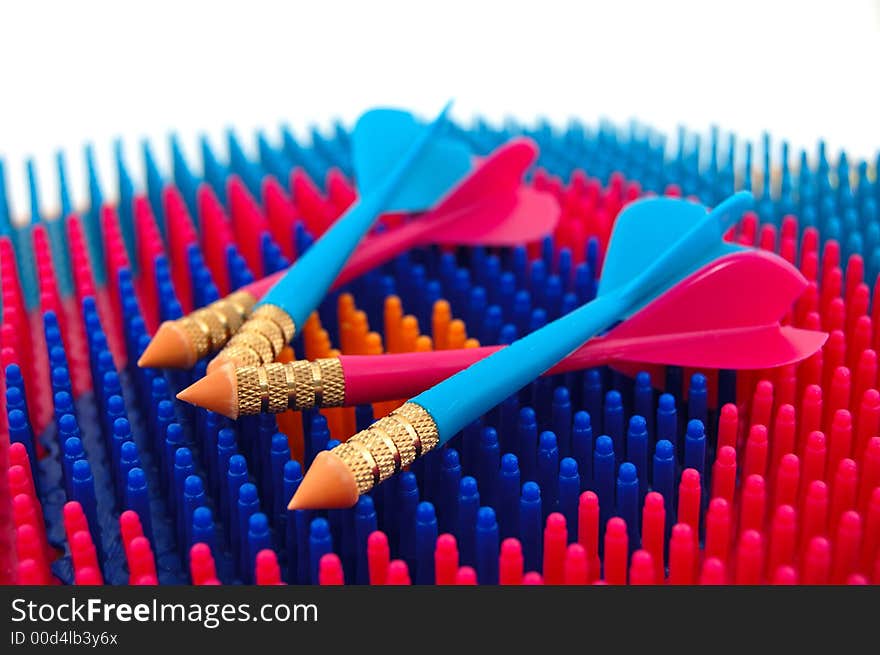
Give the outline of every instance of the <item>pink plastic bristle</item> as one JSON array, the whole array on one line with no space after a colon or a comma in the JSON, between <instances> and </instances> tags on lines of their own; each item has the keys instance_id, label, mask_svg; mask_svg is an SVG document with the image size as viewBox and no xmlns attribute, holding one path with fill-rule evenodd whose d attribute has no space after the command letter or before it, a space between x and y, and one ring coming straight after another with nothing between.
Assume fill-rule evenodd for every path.
<instances>
[{"instance_id":1,"label":"pink plastic bristle","mask_svg":"<svg viewBox=\"0 0 880 655\"><path fill-rule=\"evenodd\" d=\"M86 244L80 219L74 214L66 219L66 228L69 246L70 258L75 294L63 300L65 311L76 320L68 322L68 332L67 353L71 363L71 373L75 392L79 393L91 387L91 380L87 373L88 369L87 350L78 346L87 343L87 336L84 330L85 326L82 315L82 300L87 297L95 298L103 326L112 325L108 320L113 313L107 308L101 306L100 297L95 285ZM120 326L118 335L108 331L108 338L111 342L111 349L116 344L115 354L118 361L120 355L118 345L122 336Z\"/></svg>"},{"instance_id":2,"label":"pink plastic bristle","mask_svg":"<svg viewBox=\"0 0 880 655\"><path fill-rule=\"evenodd\" d=\"M236 176L231 176L227 183L227 195L229 203L232 228L240 251L251 271L258 278L263 276L263 265L261 247L260 243L262 234L269 231L268 223L259 206L248 191L241 179Z\"/></svg>"},{"instance_id":3,"label":"pink plastic bristle","mask_svg":"<svg viewBox=\"0 0 880 655\"><path fill-rule=\"evenodd\" d=\"M356 191L352 185L338 168L331 167L326 174L325 187L328 193L328 202L332 206L335 218L338 217L355 202L357 195Z\"/></svg>"},{"instance_id":4,"label":"pink plastic bristle","mask_svg":"<svg viewBox=\"0 0 880 655\"><path fill-rule=\"evenodd\" d=\"M87 249L79 216L71 215L66 220L66 226L75 293L79 301L88 296L95 296L95 287Z\"/></svg>"},{"instance_id":5,"label":"pink plastic bristle","mask_svg":"<svg viewBox=\"0 0 880 655\"><path fill-rule=\"evenodd\" d=\"M197 235L180 192L173 186L169 185L163 189L162 196L167 229L166 234L167 238L172 281L183 311L187 313L193 311L193 304L191 274L188 258L189 247L198 243Z\"/></svg>"},{"instance_id":6,"label":"pink plastic bristle","mask_svg":"<svg viewBox=\"0 0 880 655\"><path fill-rule=\"evenodd\" d=\"M38 225L33 228L32 235L35 261L36 265L41 312L53 311L56 315L63 340L66 344L67 326L67 317L62 309L61 297L59 292L47 235L44 225Z\"/></svg>"},{"instance_id":7,"label":"pink plastic bristle","mask_svg":"<svg viewBox=\"0 0 880 655\"><path fill-rule=\"evenodd\" d=\"M282 252L289 260L294 261L296 254L294 244L294 229L295 223L299 216L293 201L277 180L272 175L268 175L263 179L262 190L262 199L265 209L270 232L274 241L278 244Z\"/></svg>"},{"instance_id":8,"label":"pink plastic bristle","mask_svg":"<svg viewBox=\"0 0 880 655\"><path fill-rule=\"evenodd\" d=\"M199 585L218 584L215 563L210 547L204 543L196 543L191 547L189 555L189 563L191 580L194 585Z\"/></svg>"},{"instance_id":9,"label":"pink plastic bristle","mask_svg":"<svg viewBox=\"0 0 880 655\"><path fill-rule=\"evenodd\" d=\"M41 312L33 312L27 316L27 330L30 334L32 347L30 351L25 353L14 353L13 361L23 367L23 372L30 369L30 374L25 380L29 415L34 433L42 433L52 417L53 408L48 355L45 342L43 319ZM2 358L5 366L10 360L5 353ZM28 365L23 365L26 360Z\"/></svg>"},{"instance_id":10,"label":"pink plastic bristle","mask_svg":"<svg viewBox=\"0 0 880 655\"><path fill-rule=\"evenodd\" d=\"M861 255L857 254L851 254L847 260L845 275L845 297L848 303L854 291L864 280L864 261Z\"/></svg>"},{"instance_id":11,"label":"pink plastic bristle","mask_svg":"<svg viewBox=\"0 0 880 655\"><path fill-rule=\"evenodd\" d=\"M255 560L255 571L254 575L255 583L262 586L277 585L282 585L280 566L279 566L275 552L270 549L264 549L257 553Z\"/></svg>"},{"instance_id":12,"label":"pink plastic bristle","mask_svg":"<svg viewBox=\"0 0 880 655\"><path fill-rule=\"evenodd\" d=\"M63 524L68 541L70 541L75 533L79 531L88 530L88 523L81 505L76 501L69 501L64 505L62 514L63 518Z\"/></svg>"},{"instance_id":13,"label":"pink plastic bristle","mask_svg":"<svg viewBox=\"0 0 880 655\"><path fill-rule=\"evenodd\" d=\"M834 239L830 239L824 243L821 256L821 275L823 279L834 268L839 268L840 264L840 244Z\"/></svg>"},{"instance_id":14,"label":"pink plastic bristle","mask_svg":"<svg viewBox=\"0 0 880 655\"><path fill-rule=\"evenodd\" d=\"M781 238L788 238L797 239L798 233L798 222L796 217L791 214L786 214L783 218L781 224Z\"/></svg>"},{"instance_id":15,"label":"pink plastic bristle","mask_svg":"<svg viewBox=\"0 0 880 655\"><path fill-rule=\"evenodd\" d=\"M139 269L139 275L136 282L136 286L142 301L142 307L147 328L152 334L158 326L159 318L158 292L155 276L155 257L164 253L164 248L149 201L145 196L136 196L134 200L134 211Z\"/></svg>"},{"instance_id":16,"label":"pink plastic bristle","mask_svg":"<svg viewBox=\"0 0 880 655\"><path fill-rule=\"evenodd\" d=\"M131 540L126 551L130 574L129 583L134 584L138 580L146 576L156 577L156 570L154 553L148 540L143 536L137 536Z\"/></svg>"},{"instance_id":17,"label":"pink plastic bristle","mask_svg":"<svg viewBox=\"0 0 880 655\"><path fill-rule=\"evenodd\" d=\"M17 527L24 525L31 525L38 533L41 527L39 523L41 516L38 512L39 501L26 493L18 493L12 497L11 511L14 525Z\"/></svg>"},{"instance_id":18,"label":"pink plastic bristle","mask_svg":"<svg viewBox=\"0 0 880 655\"><path fill-rule=\"evenodd\" d=\"M804 254L801 261L800 268L803 275L810 281L818 285L819 260L818 255L815 251Z\"/></svg>"},{"instance_id":19,"label":"pink plastic bristle","mask_svg":"<svg viewBox=\"0 0 880 655\"><path fill-rule=\"evenodd\" d=\"M75 570L74 577L74 583L79 586L99 586L103 585L103 579L100 572L96 566L85 566Z\"/></svg>"},{"instance_id":20,"label":"pink plastic bristle","mask_svg":"<svg viewBox=\"0 0 880 655\"><path fill-rule=\"evenodd\" d=\"M332 222L333 216L333 209L319 191L313 182L301 168L295 168L291 173L289 183L290 191L295 205L304 222L306 228L313 237L317 239L329 226Z\"/></svg>"},{"instance_id":21,"label":"pink plastic bristle","mask_svg":"<svg viewBox=\"0 0 880 655\"><path fill-rule=\"evenodd\" d=\"M761 226L759 241L759 247L763 250L771 252L775 252L776 248L776 227L770 224L765 224Z\"/></svg>"},{"instance_id":22,"label":"pink plastic bristle","mask_svg":"<svg viewBox=\"0 0 880 655\"><path fill-rule=\"evenodd\" d=\"M22 339L20 339L20 334L16 327L18 320L17 313L17 308L13 306L4 306L3 318L4 322L0 326L0 347L4 348L8 348L15 353L23 353L26 351L22 346Z\"/></svg>"},{"instance_id":23,"label":"pink plastic bristle","mask_svg":"<svg viewBox=\"0 0 880 655\"><path fill-rule=\"evenodd\" d=\"M226 295L231 291L226 256L227 247L234 242L234 238L228 217L210 185L202 184L199 188L197 194L198 215L200 227L201 245L207 268L211 273L221 295Z\"/></svg>"},{"instance_id":24,"label":"pink plastic bristle","mask_svg":"<svg viewBox=\"0 0 880 655\"><path fill-rule=\"evenodd\" d=\"M51 578L51 574L36 528L32 525L28 524L20 525L16 528L16 554L18 562L28 559L34 560L41 581L36 584L46 585Z\"/></svg>"},{"instance_id":25,"label":"pink plastic bristle","mask_svg":"<svg viewBox=\"0 0 880 655\"><path fill-rule=\"evenodd\" d=\"M121 361L123 353L121 348L114 348L117 342L121 347L124 342L124 331L121 298L119 292L119 272L124 269L130 270L130 264L126 248L120 231L118 214L114 207L106 205L102 208L102 227L105 240L106 264L106 293L108 305L113 310L106 314L102 314L102 319L107 319L109 330L108 338L111 342L111 348L117 360Z\"/></svg>"},{"instance_id":26,"label":"pink plastic bristle","mask_svg":"<svg viewBox=\"0 0 880 655\"><path fill-rule=\"evenodd\" d=\"M119 519L120 533L127 559L130 559L129 550L130 543L134 538L144 536L141 522L137 513L131 510L126 510L120 515Z\"/></svg>"},{"instance_id":27,"label":"pink plastic bristle","mask_svg":"<svg viewBox=\"0 0 880 655\"><path fill-rule=\"evenodd\" d=\"M23 371L28 394L32 393L33 377L33 362L28 355L33 352L33 342L30 332L30 318L13 285L17 285L14 270L5 269L10 273L3 277L3 292L2 296L3 318L3 324L11 326L15 334L15 352L23 356ZM7 339L2 342L2 348L13 342ZM0 259L0 267L3 267L8 260Z\"/></svg>"},{"instance_id":28,"label":"pink plastic bristle","mask_svg":"<svg viewBox=\"0 0 880 655\"><path fill-rule=\"evenodd\" d=\"M824 320L832 301L836 298L842 298L843 278L842 270L838 267L833 267L823 274L819 289L820 293L819 310Z\"/></svg>"},{"instance_id":29,"label":"pink plastic bristle","mask_svg":"<svg viewBox=\"0 0 880 655\"><path fill-rule=\"evenodd\" d=\"M779 252L780 256L794 266L796 258L796 239L788 237L784 237L781 239Z\"/></svg>"},{"instance_id":30,"label":"pink plastic bristle","mask_svg":"<svg viewBox=\"0 0 880 655\"><path fill-rule=\"evenodd\" d=\"M38 563L33 560L24 560L18 562L16 569L14 580L4 581L4 584L14 584L27 586L40 585L46 584L43 575L42 570Z\"/></svg>"},{"instance_id":31,"label":"pink plastic bristle","mask_svg":"<svg viewBox=\"0 0 880 655\"><path fill-rule=\"evenodd\" d=\"M795 304L794 317L794 322L797 327L806 327L807 316L811 313L815 312L818 318L818 313L819 295L817 283L809 280L807 286Z\"/></svg>"},{"instance_id":32,"label":"pink plastic bristle","mask_svg":"<svg viewBox=\"0 0 880 655\"><path fill-rule=\"evenodd\" d=\"M758 230L758 216L753 212L746 212L740 222L740 226L738 243L748 246L751 246L755 244Z\"/></svg>"},{"instance_id":33,"label":"pink plastic bristle","mask_svg":"<svg viewBox=\"0 0 880 655\"><path fill-rule=\"evenodd\" d=\"M864 318L870 321L869 311L870 293L869 289L865 283L859 283L845 304L846 309L845 330L847 337L854 338L856 329L859 321ZM871 332L868 335L868 343L870 343L873 336Z\"/></svg>"},{"instance_id":34,"label":"pink plastic bristle","mask_svg":"<svg viewBox=\"0 0 880 655\"><path fill-rule=\"evenodd\" d=\"M74 568L79 569L86 567L91 567L98 568L97 553L91 535L88 530L78 530L69 539L69 548Z\"/></svg>"}]
</instances>

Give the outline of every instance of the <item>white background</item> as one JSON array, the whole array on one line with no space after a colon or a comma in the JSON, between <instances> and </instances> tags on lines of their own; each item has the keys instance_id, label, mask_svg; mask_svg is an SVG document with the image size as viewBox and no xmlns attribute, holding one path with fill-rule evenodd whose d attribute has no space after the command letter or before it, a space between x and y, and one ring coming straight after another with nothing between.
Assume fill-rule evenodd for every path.
<instances>
[{"instance_id":1,"label":"white background","mask_svg":"<svg viewBox=\"0 0 880 655\"><path fill-rule=\"evenodd\" d=\"M138 2L41 2L37 0L0 0L0 155L6 162L14 213L27 215L24 160L36 157L45 207L58 206L53 156L56 149L65 149L75 202L84 199L83 143L94 142L105 188L116 187L110 156L113 138L123 137L130 167L140 176L139 139L158 139L157 155L167 158L167 134L174 128L192 154L197 135L206 131L223 153L222 129L234 125L248 147L256 127L266 128L272 137L283 120L297 131L314 122L325 126L333 116L350 122L360 111L375 104L400 105L431 116L449 96L457 99L453 115L463 121L479 114L495 121L511 115L528 122L542 115L560 124L573 115L591 123L603 115L621 123L635 117L671 134L680 122L701 131L713 123L754 139L765 129L797 146L812 146L824 136L834 152L843 146L856 157L872 157L880 143L880 4L877 0L688 2L671 0L586 2L545 0L492 2L445 0L441 2L340 1Z\"/></svg>"}]
</instances>

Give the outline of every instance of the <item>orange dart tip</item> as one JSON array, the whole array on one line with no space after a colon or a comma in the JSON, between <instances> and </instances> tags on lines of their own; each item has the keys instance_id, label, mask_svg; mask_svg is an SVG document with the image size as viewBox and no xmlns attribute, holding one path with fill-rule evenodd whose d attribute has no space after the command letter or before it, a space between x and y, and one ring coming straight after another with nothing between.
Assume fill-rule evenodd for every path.
<instances>
[{"instance_id":1,"label":"orange dart tip","mask_svg":"<svg viewBox=\"0 0 880 655\"><path fill-rule=\"evenodd\" d=\"M138 361L138 366L152 368L163 368L190 369L197 362L197 355L194 347L186 331L174 321L165 321L159 327L157 331Z\"/></svg>"},{"instance_id":2,"label":"orange dart tip","mask_svg":"<svg viewBox=\"0 0 880 655\"><path fill-rule=\"evenodd\" d=\"M236 369L230 362L222 366L216 368L205 376L177 394L177 399L220 414L234 420L239 416L238 390Z\"/></svg>"},{"instance_id":3,"label":"orange dart tip","mask_svg":"<svg viewBox=\"0 0 880 655\"><path fill-rule=\"evenodd\" d=\"M331 451L322 451L315 457L288 506L289 510L306 509L339 509L353 507L359 498L359 491L354 474L344 462Z\"/></svg>"}]
</instances>

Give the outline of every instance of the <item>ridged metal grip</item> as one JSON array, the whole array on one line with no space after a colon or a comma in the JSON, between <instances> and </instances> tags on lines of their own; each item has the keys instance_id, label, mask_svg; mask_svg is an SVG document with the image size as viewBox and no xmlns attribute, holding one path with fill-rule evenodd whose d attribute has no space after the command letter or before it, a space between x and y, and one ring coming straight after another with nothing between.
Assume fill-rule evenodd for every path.
<instances>
[{"instance_id":1,"label":"ridged metal grip","mask_svg":"<svg viewBox=\"0 0 880 655\"><path fill-rule=\"evenodd\" d=\"M273 363L285 345L291 341L295 333L296 327L289 315L278 306L270 304L261 304L234 335L219 355L236 363L237 366L258 366Z\"/></svg>"},{"instance_id":2,"label":"ridged metal grip","mask_svg":"<svg viewBox=\"0 0 880 655\"><path fill-rule=\"evenodd\" d=\"M176 323L186 332L196 352L196 358L200 359L222 348L248 318L257 300L247 291L238 291L195 311L184 317L177 319Z\"/></svg>"},{"instance_id":3,"label":"ridged metal grip","mask_svg":"<svg viewBox=\"0 0 880 655\"><path fill-rule=\"evenodd\" d=\"M325 358L311 362L302 360L284 364L274 363L263 366L240 367L236 369L236 381L238 392L239 415L250 415L262 413L279 413L289 409L301 410L305 409L343 406L345 402L345 382L342 367L339 358Z\"/></svg>"},{"instance_id":4,"label":"ridged metal grip","mask_svg":"<svg viewBox=\"0 0 880 655\"><path fill-rule=\"evenodd\" d=\"M331 452L344 462L355 477L359 492L362 496L375 486L411 464L418 457L435 448L439 442L439 435L435 421L425 409L416 403L409 402L352 437L346 442L334 448Z\"/></svg>"}]
</instances>

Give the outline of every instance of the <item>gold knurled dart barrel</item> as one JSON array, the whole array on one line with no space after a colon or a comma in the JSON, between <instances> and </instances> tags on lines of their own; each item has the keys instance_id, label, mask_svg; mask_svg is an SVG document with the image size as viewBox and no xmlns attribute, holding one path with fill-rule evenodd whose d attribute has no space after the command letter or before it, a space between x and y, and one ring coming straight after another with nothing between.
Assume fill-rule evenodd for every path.
<instances>
[{"instance_id":1,"label":"gold knurled dart barrel","mask_svg":"<svg viewBox=\"0 0 880 655\"><path fill-rule=\"evenodd\" d=\"M174 321L180 326L191 340L197 355L196 359L200 359L222 348L247 320L257 300L249 293L242 290L227 296Z\"/></svg>"},{"instance_id":2,"label":"gold knurled dart barrel","mask_svg":"<svg viewBox=\"0 0 880 655\"><path fill-rule=\"evenodd\" d=\"M330 451L344 463L354 475L359 494L363 495L375 486L411 464L418 457L434 449L439 444L439 432L435 422L427 410L414 402L407 402L395 411L373 423L370 427L356 434Z\"/></svg>"},{"instance_id":3,"label":"gold knurled dart barrel","mask_svg":"<svg viewBox=\"0 0 880 655\"><path fill-rule=\"evenodd\" d=\"M239 415L252 415L262 413L278 413L291 409L297 410L343 406L345 401L345 380L340 360L336 358L326 358L313 361L300 360L287 363L273 363L263 366L238 367L235 372Z\"/></svg>"},{"instance_id":4,"label":"gold knurled dart barrel","mask_svg":"<svg viewBox=\"0 0 880 655\"><path fill-rule=\"evenodd\" d=\"M242 325L217 356L217 360L234 362L238 366L259 366L273 363L284 347L292 340L296 330L296 326L290 316L278 306L270 304L261 304Z\"/></svg>"}]
</instances>

